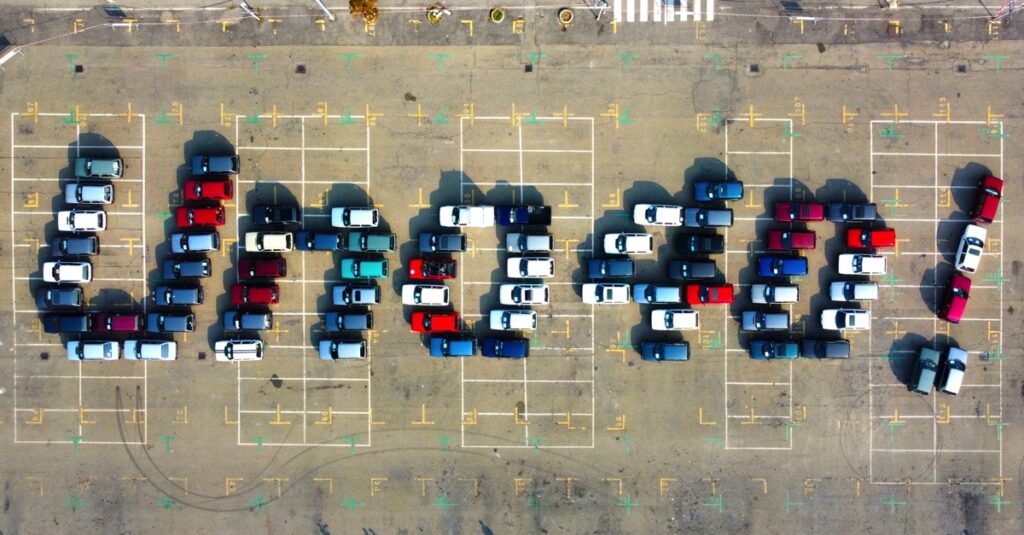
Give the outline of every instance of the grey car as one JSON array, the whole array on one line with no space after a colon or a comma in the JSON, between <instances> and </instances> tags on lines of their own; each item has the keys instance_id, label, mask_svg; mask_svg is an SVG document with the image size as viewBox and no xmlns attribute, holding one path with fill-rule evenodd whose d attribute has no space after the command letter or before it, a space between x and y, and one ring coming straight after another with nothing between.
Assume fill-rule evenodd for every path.
<instances>
[{"instance_id":1,"label":"grey car","mask_svg":"<svg viewBox=\"0 0 1024 535\"><path fill-rule=\"evenodd\" d=\"M212 273L212 265L210 260L206 258L200 259L169 259L164 261L163 266L163 278L170 280L174 280L192 278L201 278L210 277Z\"/></svg>"},{"instance_id":2,"label":"grey car","mask_svg":"<svg viewBox=\"0 0 1024 535\"><path fill-rule=\"evenodd\" d=\"M232 311L225 311L223 325L226 330L261 330L270 329L273 324L273 317L271 312L252 312Z\"/></svg>"},{"instance_id":3,"label":"grey car","mask_svg":"<svg viewBox=\"0 0 1024 535\"><path fill-rule=\"evenodd\" d=\"M733 223L733 213L731 209L693 208L686 208L684 212L684 225L688 227L699 228L731 227Z\"/></svg>"},{"instance_id":4,"label":"grey car","mask_svg":"<svg viewBox=\"0 0 1024 535\"><path fill-rule=\"evenodd\" d=\"M741 325L742 330L749 331L788 330L790 325L790 318L788 312L773 312L753 310L743 311Z\"/></svg>"},{"instance_id":5,"label":"grey car","mask_svg":"<svg viewBox=\"0 0 1024 535\"><path fill-rule=\"evenodd\" d=\"M682 303L683 299L682 289L678 286L666 285L644 284L636 284L633 288L633 298L637 303L646 304L675 304Z\"/></svg>"},{"instance_id":6,"label":"grey car","mask_svg":"<svg viewBox=\"0 0 1024 535\"><path fill-rule=\"evenodd\" d=\"M41 310L74 309L80 308L84 303L84 293L81 287L42 287L37 290L36 295L36 301L37 307Z\"/></svg>"},{"instance_id":7,"label":"grey car","mask_svg":"<svg viewBox=\"0 0 1024 535\"><path fill-rule=\"evenodd\" d=\"M328 332L336 332L346 330L365 330L372 329L373 323L372 312L364 312L344 311L342 312L330 312L326 314L325 319L326 328Z\"/></svg>"},{"instance_id":8,"label":"grey car","mask_svg":"<svg viewBox=\"0 0 1024 535\"><path fill-rule=\"evenodd\" d=\"M65 185L65 202L71 204L111 204L114 199L114 188L110 184L82 182L70 183Z\"/></svg>"},{"instance_id":9,"label":"grey car","mask_svg":"<svg viewBox=\"0 0 1024 535\"><path fill-rule=\"evenodd\" d=\"M240 166L240 161L238 155L196 155L191 159L192 174L195 176L200 176L224 174L238 174Z\"/></svg>"},{"instance_id":10,"label":"grey car","mask_svg":"<svg viewBox=\"0 0 1024 535\"><path fill-rule=\"evenodd\" d=\"M348 284L337 285L332 288L332 301L334 305L344 306L353 305L370 305L380 303L381 292L379 287L370 285Z\"/></svg>"},{"instance_id":11,"label":"grey car","mask_svg":"<svg viewBox=\"0 0 1024 535\"><path fill-rule=\"evenodd\" d=\"M420 233L418 239L420 253L443 252L463 252L467 250L468 246L468 238L463 234Z\"/></svg>"},{"instance_id":12,"label":"grey car","mask_svg":"<svg viewBox=\"0 0 1024 535\"><path fill-rule=\"evenodd\" d=\"M99 238L95 236L57 236L51 243L51 252L54 257L75 256L94 256L99 254L100 250Z\"/></svg>"},{"instance_id":13,"label":"grey car","mask_svg":"<svg viewBox=\"0 0 1024 535\"><path fill-rule=\"evenodd\" d=\"M190 313L183 314L147 313L146 328L147 332L155 333L193 332L195 327L195 315Z\"/></svg>"},{"instance_id":14,"label":"grey car","mask_svg":"<svg viewBox=\"0 0 1024 535\"><path fill-rule=\"evenodd\" d=\"M700 279L711 279L715 277L717 273L716 265L714 261L703 261L675 260L669 262L668 270L668 274L671 279L691 280Z\"/></svg>"},{"instance_id":15,"label":"grey car","mask_svg":"<svg viewBox=\"0 0 1024 535\"><path fill-rule=\"evenodd\" d=\"M124 163L122 159L104 159L84 158L80 157L75 159L75 176L78 178L119 178L123 175L124 167Z\"/></svg>"},{"instance_id":16,"label":"grey car","mask_svg":"<svg viewBox=\"0 0 1024 535\"><path fill-rule=\"evenodd\" d=\"M220 244L219 234L214 231L209 232L197 233L173 233L170 238L171 252L176 253L203 252L210 252L219 250Z\"/></svg>"},{"instance_id":17,"label":"grey car","mask_svg":"<svg viewBox=\"0 0 1024 535\"><path fill-rule=\"evenodd\" d=\"M195 305L202 304L204 300L204 293L202 287L181 287L159 286L153 290L153 298L157 305L165 306L174 305Z\"/></svg>"}]
</instances>

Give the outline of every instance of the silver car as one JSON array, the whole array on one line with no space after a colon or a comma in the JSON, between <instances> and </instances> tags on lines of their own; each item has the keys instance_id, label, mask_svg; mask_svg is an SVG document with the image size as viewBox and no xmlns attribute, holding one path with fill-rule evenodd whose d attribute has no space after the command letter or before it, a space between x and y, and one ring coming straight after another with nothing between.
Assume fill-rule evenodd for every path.
<instances>
[{"instance_id":1,"label":"silver car","mask_svg":"<svg viewBox=\"0 0 1024 535\"><path fill-rule=\"evenodd\" d=\"M114 189L112 185L99 183L83 183L79 182L66 184L65 189L65 202L69 204L98 204L103 205L112 203L114 199Z\"/></svg>"}]
</instances>

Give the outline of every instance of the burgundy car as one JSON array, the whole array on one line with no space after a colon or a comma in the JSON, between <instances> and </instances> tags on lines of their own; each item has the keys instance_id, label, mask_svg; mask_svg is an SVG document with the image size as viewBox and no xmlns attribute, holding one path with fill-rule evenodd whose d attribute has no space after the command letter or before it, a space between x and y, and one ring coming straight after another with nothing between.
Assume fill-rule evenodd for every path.
<instances>
[{"instance_id":1,"label":"burgundy car","mask_svg":"<svg viewBox=\"0 0 1024 535\"><path fill-rule=\"evenodd\" d=\"M978 186L978 190L974 208L972 209L971 216L973 220L979 223L986 224L992 223L997 214L1003 188L1003 180L992 176L987 176L982 179Z\"/></svg>"},{"instance_id":2,"label":"burgundy car","mask_svg":"<svg viewBox=\"0 0 1024 535\"><path fill-rule=\"evenodd\" d=\"M144 322L143 314L129 313L125 314L104 312L102 313L97 313L93 315L93 324L95 332L137 332L142 330Z\"/></svg>"},{"instance_id":3,"label":"burgundy car","mask_svg":"<svg viewBox=\"0 0 1024 535\"><path fill-rule=\"evenodd\" d=\"M775 251L782 251L800 249L814 249L816 245L816 236L814 232L806 231L770 230L768 233L768 250Z\"/></svg>"},{"instance_id":4,"label":"burgundy car","mask_svg":"<svg viewBox=\"0 0 1024 535\"><path fill-rule=\"evenodd\" d=\"M953 323L959 323L963 316L969 297L972 281L968 278L958 273L952 276L939 309L939 317Z\"/></svg>"},{"instance_id":5,"label":"burgundy car","mask_svg":"<svg viewBox=\"0 0 1024 535\"><path fill-rule=\"evenodd\" d=\"M263 278L275 278L284 277L287 273L287 266L285 258L243 258L239 260L238 269L238 276L239 280L247 280Z\"/></svg>"},{"instance_id":6,"label":"burgundy car","mask_svg":"<svg viewBox=\"0 0 1024 535\"><path fill-rule=\"evenodd\" d=\"M822 221L825 217L825 205L818 203L804 203L784 201L774 203L774 220L781 222L801 222Z\"/></svg>"},{"instance_id":7,"label":"burgundy car","mask_svg":"<svg viewBox=\"0 0 1024 535\"><path fill-rule=\"evenodd\" d=\"M279 287L275 284L262 285L244 284L236 284L231 287L231 300L233 305L260 304L276 304L279 300Z\"/></svg>"}]
</instances>

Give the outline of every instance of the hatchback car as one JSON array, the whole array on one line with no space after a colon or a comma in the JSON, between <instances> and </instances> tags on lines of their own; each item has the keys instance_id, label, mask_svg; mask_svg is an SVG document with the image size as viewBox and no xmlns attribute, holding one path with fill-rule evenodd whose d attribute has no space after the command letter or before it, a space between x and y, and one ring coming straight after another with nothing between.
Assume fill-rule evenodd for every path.
<instances>
[{"instance_id":1,"label":"hatchback car","mask_svg":"<svg viewBox=\"0 0 1024 535\"><path fill-rule=\"evenodd\" d=\"M204 299L204 293L202 287L180 287L158 286L153 290L153 298L157 305L165 306L176 305L198 305L203 303Z\"/></svg>"},{"instance_id":2,"label":"hatchback car","mask_svg":"<svg viewBox=\"0 0 1024 535\"><path fill-rule=\"evenodd\" d=\"M78 309L84 304L84 293L81 287L42 287L36 290L36 304L38 309L43 310L55 310Z\"/></svg>"},{"instance_id":3,"label":"hatchback car","mask_svg":"<svg viewBox=\"0 0 1024 535\"><path fill-rule=\"evenodd\" d=\"M387 259L355 258L342 258L339 264L339 274L341 279L384 279L388 277L389 273L389 264Z\"/></svg>"},{"instance_id":4,"label":"hatchback car","mask_svg":"<svg viewBox=\"0 0 1024 535\"><path fill-rule=\"evenodd\" d=\"M689 346L688 342L670 343L646 341L641 343L640 352L641 360L646 361L687 361L689 356Z\"/></svg>"},{"instance_id":5,"label":"hatchback car","mask_svg":"<svg viewBox=\"0 0 1024 535\"><path fill-rule=\"evenodd\" d=\"M838 256L837 268L839 273L846 275L885 275L887 268L887 262L885 257L880 255L856 254L842 254Z\"/></svg>"},{"instance_id":6,"label":"hatchback car","mask_svg":"<svg viewBox=\"0 0 1024 535\"><path fill-rule=\"evenodd\" d=\"M406 284L402 286L402 301L404 305L425 306L448 306L450 302L449 291L449 287L442 285L414 284Z\"/></svg>"},{"instance_id":7,"label":"hatchback car","mask_svg":"<svg viewBox=\"0 0 1024 535\"><path fill-rule=\"evenodd\" d=\"M457 264L455 260L444 258L414 258L409 261L408 271L410 279L421 280L442 280L455 279L457 275Z\"/></svg>"},{"instance_id":8,"label":"hatchback car","mask_svg":"<svg viewBox=\"0 0 1024 535\"><path fill-rule=\"evenodd\" d=\"M727 180L725 181L698 181L693 184L693 194L695 199L699 202L728 201L739 200L743 198L744 190L742 181Z\"/></svg>"},{"instance_id":9,"label":"hatchback car","mask_svg":"<svg viewBox=\"0 0 1024 535\"><path fill-rule=\"evenodd\" d=\"M921 347L918 354L908 387L908 389L914 392L925 395L930 395L937 377L940 359L940 355L938 351L927 347Z\"/></svg>"},{"instance_id":10,"label":"hatchback car","mask_svg":"<svg viewBox=\"0 0 1024 535\"><path fill-rule=\"evenodd\" d=\"M365 360L367 353L367 345L365 341L361 340L355 341L321 340L318 345L319 358L322 360Z\"/></svg>"},{"instance_id":11,"label":"hatchback car","mask_svg":"<svg viewBox=\"0 0 1024 535\"><path fill-rule=\"evenodd\" d=\"M639 225L664 226L681 226L683 209L682 206L654 204L638 204L634 206L633 215L633 222Z\"/></svg>"},{"instance_id":12,"label":"hatchback car","mask_svg":"<svg viewBox=\"0 0 1024 535\"><path fill-rule=\"evenodd\" d=\"M429 343L429 353L431 357L469 357L475 355L477 348L475 339L469 338L463 338L452 336L435 336L430 338Z\"/></svg>"},{"instance_id":13,"label":"hatchback car","mask_svg":"<svg viewBox=\"0 0 1024 535\"><path fill-rule=\"evenodd\" d=\"M698 285L685 285L686 302L692 305L723 304L731 304L734 300L734 290L733 285L729 284L717 285L710 285L698 284Z\"/></svg>"},{"instance_id":14,"label":"hatchback car","mask_svg":"<svg viewBox=\"0 0 1024 535\"><path fill-rule=\"evenodd\" d=\"M113 186L109 184L91 183L70 183L65 185L65 202L69 204L97 204L102 205L111 204L114 199L114 190Z\"/></svg>"},{"instance_id":15,"label":"hatchback car","mask_svg":"<svg viewBox=\"0 0 1024 535\"><path fill-rule=\"evenodd\" d=\"M170 247L172 253L186 253L211 252L219 250L220 246L220 238L218 232L212 231L211 232L195 233L175 233L170 235Z\"/></svg>"},{"instance_id":16,"label":"hatchback car","mask_svg":"<svg viewBox=\"0 0 1024 535\"><path fill-rule=\"evenodd\" d=\"M945 362L944 370L939 382L941 391L953 395L958 395L961 386L962 386L968 359L968 352L956 346L952 346L948 348Z\"/></svg>"},{"instance_id":17,"label":"hatchback car","mask_svg":"<svg viewBox=\"0 0 1024 535\"><path fill-rule=\"evenodd\" d=\"M266 305L273 304L279 303L279 287L275 284L233 284L230 289L231 301L233 305L262 304Z\"/></svg>"},{"instance_id":18,"label":"hatchback car","mask_svg":"<svg viewBox=\"0 0 1024 535\"><path fill-rule=\"evenodd\" d=\"M632 296L634 301L640 304L672 304L683 303L682 289L678 286L670 285L644 284L635 284L633 287Z\"/></svg>"},{"instance_id":19,"label":"hatchback car","mask_svg":"<svg viewBox=\"0 0 1024 535\"><path fill-rule=\"evenodd\" d=\"M823 329L830 330L866 330L870 329L871 318L869 310L855 309L824 309L821 314L821 325Z\"/></svg>"},{"instance_id":20,"label":"hatchback car","mask_svg":"<svg viewBox=\"0 0 1024 535\"><path fill-rule=\"evenodd\" d=\"M345 244L349 251L356 252L369 252L380 253L393 252L396 247L396 238L395 234L379 232L370 232L361 230L349 232Z\"/></svg>"},{"instance_id":21,"label":"hatchback car","mask_svg":"<svg viewBox=\"0 0 1024 535\"><path fill-rule=\"evenodd\" d=\"M88 314L43 314L41 321L43 332L56 334L63 333L79 333L90 332L92 329L92 316Z\"/></svg>"},{"instance_id":22,"label":"hatchback car","mask_svg":"<svg viewBox=\"0 0 1024 535\"><path fill-rule=\"evenodd\" d=\"M537 326L537 312L530 310L499 309L490 311L489 316L489 325L492 330L535 330Z\"/></svg>"},{"instance_id":23,"label":"hatchback car","mask_svg":"<svg viewBox=\"0 0 1024 535\"><path fill-rule=\"evenodd\" d=\"M288 252L294 249L293 235L289 232L247 232L244 237L245 241L245 252L252 252L263 253L270 252Z\"/></svg>"},{"instance_id":24,"label":"hatchback car","mask_svg":"<svg viewBox=\"0 0 1024 535\"><path fill-rule=\"evenodd\" d=\"M635 265L633 259L628 258L592 258L587 261L587 273L588 277L593 279L608 278L623 278L633 276L635 271Z\"/></svg>"},{"instance_id":25,"label":"hatchback car","mask_svg":"<svg viewBox=\"0 0 1024 535\"><path fill-rule=\"evenodd\" d=\"M271 329L273 322L273 317L271 312L246 312L242 311L228 310L224 314L223 326L225 330L264 330Z\"/></svg>"},{"instance_id":26,"label":"hatchback car","mask_svg":"<svg viewBox=\"0 0 1024 535\"><path fill-rule=\"evenodd\" d=\"M798 358L798 344L794 342L758 339L750 340L749 349L749 354L752 360L791 360Z\"/></svg>"},{"instance_id":27,"label":"hatchback car","mask_svg":"<svg viewBox=\"0 0 1024 535\"><path fill-rule=\"evenodd\" d=\"M752 284L750 290L751 302L757 304L767 304L794 303L799 300L799 287L791 285L767 284Z\"/></svg>"},{"instance_id":28,"label":"hatchback car","mask_svg":"<svg viewBox=\"0 0 1024 535\"><path fill-rule=\"evenodd\" d=\"M190 313L154 313L152 312L147 314L146 328L147 332L158 333L193 332L195 328L195 315Z\"/></svg>"},{"instance_id":29,"label":"hatchback car","mask_svg":"<svg viewBox=\"0 0 1024 535\"><path fill-rule=\"evenodd\" d=\"M333 251L338 251L344 249L345 245L344 235L337 233L306 231L301 231L296 233L295 240L295 247L300 250Z\"/></svg>"},{"instance_id":30,"label":"hatchback car","mask_svg":"<svg viewBox=\"0 0 1024 535\"><path fill-rule=\"evenodd\" d=\"M254 361L262 359L264 346L262 341L257 339L231 339L214 341L215 360L224 362L245 361Z\"/></svg>"},{"instance_id":31,"label":"hatchback car","mask_svg":"<svg viewBox=\"0 0 1024 535\"><path fill-rule=\"evenodd\" d=\"M83 284L91 282L92 278L92 266L89 262L61 261L44 262L41 269L43 280L47 282L63 284Z\"/></svg>"},{"instance_id":32,"label":"hatchback car","mask_svg":"<svg viewBox=\"0 0 1024 535\"><path fill-rule=\"evenodd\" d=\"M583 303L600 305L605 304L627 304L630 300L630 288L628 284L618 283L587 283L582 285L582 297Z\"/></svg>"},{"instance_id":33,"label":"hatchback car","mask_svg":"<svg viewBox=\"0 0 1024 535\"><path fill-rule=\"evenodd\" d=\"M240 158L236 155L194 155L191 160L191 168L193 176L199 176L223 174L238 174L240 166Z\"/></svg>"},{"instance_id":34,"label":"hatchback car","mask_svg":"<svg viewBox=\"0 0 1024 535\"><path fill-rule=\"evenodd\" d=\"M237 268L238 280L247 280L263 278L279 278L287 275L287 261L283 258L261 258L245 257L240 259Z\"/></svg>"},{"instance_id":35,"label":"hatchback car","mask_svg":"<svg viewBox=\"0 0 1024 535\"><path fill-rule=\"evenodd\" d=\"M144 318L142 314L130 313L118 313L102 312L93 314L93 325L94 331L99 333L120 332L137 332L142 330L144 323Z\"/></svg>"},{"instance_id":36,"label":"hatchback car","mask_svg":"<svg viewBox=\"0 0 1024 535\"><path fill-rule=\"evenodd\" d=\"M874 221L877 217L877 205L870 203L856 203L832 202L827 205L828 220L835 222L858 221Z\"/></svg>"},{"instance_id":37,"label":"hatchback car","mask_svg":"<svg viewBox=\"0 0 1024 535\"><path fill-rule=\"evenodd\" d=\"M778 312L754 310L744 310L741 316L741 329L745 331L773 331L788 330L790 325L790 317L788 312Z\"/></svg>"},{"instance_id":38,"label":"hatchback car","mask_svg":"<svg viewBox=\"0 0 1024 535\"><path fill-rule=\"evenodd\" d=\"M506 251L515 253L538 252L550 252L553 248L554 240L552 234L537 234L515 233L509 233L506 237Z\"/></svg>"},{"instance_id":39,"label":"hatchback car","mask_svg":"<svg viewBox=\"0 0 1024 535\"><path fill-rule=\"evenodd\" d=\"M543 305L549 303L549 286L545 284L503 284L499 286L499 303L505 305Z\"/></svg>"},{"instance_id":40,"label":"hatchback car","mask_svg":"<svg viewBox=\"0 0 1024 535\"><path fill-rule=\"evenodd\" d=\"M124 165L123 159L99 159L80 157L75 159L75 178L99 178L114 179L123 177Z\"/></svg>"},{"instance_id":41,"label":"hatchback car","mask_svg":"<svg viewBox=\"0 0 1024 535\"><path fill-rule=\"evenodd\" d=\"M178 227L185 228L196 226L220 226L224 225L226 221L225 209L219 205L215 207L179 207L175 209L175 220Z\"/></svg>"},{"instance_id":42,"label":"hatchback car","mask_svg":"<svg viewBox=\"0 0 1024 535\"><path fill-rule=\"evenodd\" d=\"M368 228L377 227L379 223L379 212L377 208L365 207L336 207L331 209L331 223L333 227L346 228Z\"/></svg>"},{"instance_id":43,"label":"hatchback car","mask_svg":"<svg viewBox=\"0 0 1024 535\"><path fill-rule=\"evenodd\" d=\"M75 210L58 211L56 217L58 230L68 232L97 232L106 230L106 216L104 211L100 210Z\"/></svg>"},{"instance_id":44,"label":"hatchback car","mask_svg":"<svg viewBox=\"0 0 1024 535\"><path fill-rule=\"evenodd\" d=\"M302 216L300 207L294 204L282 205L270 204L272 205L258 204L253 207L252 219L254 224L259 225L299 225L302 221Z\"/></svg>"},{"instance_id":45,"label":"hatchback car","mask_svg":"<svg viewBox=\"0 0 1024 535\"><path fill-rule=\"evenodd\" d=\"M529 347L530 343L527 339L484 338L480 340L480 347L481 355L485 357L517 359L527 358L529 354Z\"/></svg>"},{"instance_id":46,"label":"hatchback car","mask_svg":"<svg viewBox=\"0 0 1024 535\"><path fill-rule=\"evenodd\" d=\"M867 228L852 228L847 230L846 237L847 247L859 249L894 247L896 243L896 234L894 229L888 228L873 229Z\"/></svg>"},{"instance_id":47,"label":"hatchback car","mask_svg":"<svg viewBox=\"0 0 1024 535\"><path fill-rule=\"evenodd\" d=\"M447 332L459 332L461 325L460 319L458 313L453 312L447 313L436 313L421 311L414 311L411 317L411 328L413 332L420 333Z\"/></svg>"},{"instance_id":48,"label":"hatchback car","mask_svg":"<svg viewBox=\"0 0 1024 535\"><path fill-rule=\"evenodd\" d=\"M768 250L773 251L782 251L802 249L814 249L816 245L816 236L814 232L806 231L770 230L767 235L767 240Z\"/></svg>"},{"instance_id":49,"label":"hatchback car","mask_svg":"<svg viewBox=\"0 0 1024 535\"><path fill-rule=\"evenodd\" d=\"M604 251L607 254L616 254L620 255L633 254L649 254L653 253L653 235L645 233L612 233L605 235L603 239Z\"/></svg>"},{"instance_id":50,"label":"hatchback car","mask_svg":"<svg viewBox=\"0 0 1024 535\"><path fill-rule=\"evenodd\" d=\"M335 285L332 289L332 304L339 306L364 305L372 305L380 303L381 295L381 291L379 287L371 285L349 284L343 284L341 285Z\"/></svg>"},{"instance_id":51,"label":"hatchback car","mask_svg":"<svg viewBox=\"0 0 1024 535\"><path fill-rule=\"evenodd\" d=\"M757 271L759 276L766 277L777 277L806 276L808 273L808 262L806 258L802 257L784 257L765 255L758 257Z\"/></svg>"},{"instance_id":52,"label":"hatchback car","mask_svg":"<svg viewBox=\"0 0 1024 535\"><path fill-rule=\"evenodd\" d=\"M657 331L688 330L699 329L699 315L698 311L691 309L668 309L666 310L655 310L651 311L650 319L652 329Z\"/></svg>"},{"instance_id":53,"label":"hatchback car","mask_svg":"<svg viewBox=\"0 0 1024 535\"><path fill-rule=\"evenodd\" d=\"M554 276L554 260L549 257L509 257L506 262L507 274L508 278L549 278Z\"/></svg>"},{"instance_id":54,"label":"hatchback car","mask_svg":"<svg viewBox=\"0 0 1024 535\"><path fill-rule=\"evenodd\" d=\"M1003 180L993 176L985 176L978 185L975 202L970 215L975 222L982 224L988 224L992 223L996 216L998 211L1003 189Z\"/></svg>"},{"instance_id":55,"label":"hatchback car","mask_svg":"<svg viewBox=\"0 0 1024 535\"><path fill-rule=\"evenodd\" d=\"M683 233L678 236L676 240L676 248L682 253L711 253L709 254L721 253L725 251L725 237L717 234L703 234Z\"/></svg>"},{"instance_id":56,"label":"hatchback car","mask_svg":"<svg viewBox=\"0 0 1024 535\"><path fill-rule=\"evenodd\" d=\"M834 359L846 359L850 357L850 342L846 340L804 339L801 345L801 356L805 358Z\"/></svg>"},{"instance_id":57,"label":"hatchback car","mask_svg":"<svg viewBox=\"0 0 1024 535\"><path fill-rule=\"evenodd\" d=\"M474 206L464 205L450 206L442 206L439 210L439 222L442 227L475 227L479 228L492 227L495 225L495 210L493 206Z\"/></svg>"},{"instance_id":58,"label":"hatchback car","mask_svg":"<svg viewBox=\"0 0 1024 535\"><path fill-rule=\"evenodd\" d=\"M676 260L669 262L668 269L668 276L672 279L688 280L709 279L714 278L717 274L717 268L714 261L700 261Z\"/></svg>"},{"instance_id":59,"label":"hatchback car","mask_svg":"<svg viewBox=\"0 0 1024 535\"><path fill-rule=\"evenodd\" d=\"M959 323L963 316L969 299L972 282L970 279L956 272L951 278L939 307L939 317L953 323Z\"/></svg>"},{"instance_id":60,"label":"hatchback car","mask_svg":"<svg viewBox=\"0 0 1024 535\"><path fill-rule=\"evenodd\" d=\"M851 281L835 281L830 284L829 290L829 294L832 301L840 302L863 301L872 301L878 299L879 291L878 284L873 282Z\"/></svg>"},{"instance_id":61,"label":"hatchback car","mask_svg":"<svg viewBox=\"0 0 1024 535\"><path fill-rule=\"evenodd\" d=\"M337 332L345 330L367 330L373 328L373 316L372 312L357 311L343 311L339 312L328 312L325 316L324 324L328 332Z\"/></svg>"},{"instance_id":62,"label":"hatchback car","mask_svg":"<svg viewBox=\"0 0 1024 535\"><path fill-rule=\"evenodd\" d=\"M985 243L987 236L987 230L983 227L971 224L966 227L959 244L955 258L954 266L957 270L968 273L972 273L976 272L979 266Z\"/></svg>"},{"instance_id":63,"label":"hatchback car","mask_svg":"<svg viewBox=\"0 0 1024 535\"><path fill-rule=\"evenodd\" d=\"M204 180L189 179L185 181L182 189L184 201L200 201L204 200L217 201L231 200L233 196L233 184L230 178L224 177L224 178Z\"/></svg>"},{"instance_id":64,"label":"hatchback car","mask_svg":"<svg viewBox=\"0 0 1024 535\"><path fill-rule=\"evenodd\" d=\"M206 258L192 260L170 259L163 261L163 278L169 280L176 280L192 278L203 278L210 277L212 273L212 265L210 260Z\"/></svg>"},{"instance_id":65,"label":"hatchback car","mask_svg":"<svg viewBox=\"0 0 1024 535\"><path fill-rule=\"evenodd\" d=\"M467 250L468 246L468 238L463 234L422 233L418 235L419 252L426 253L463 252Z\"/></svg>"},{"instance_id":66,"label":"hatchback car","mask_svg":"<svg viewBox=\"0 0 1024 535\"><path fill-rule=\"evenodd\" d=\"M100 254L100 245L98 237L94 236L83 236L79 237L69 236L58 236L51 242L51 252L54 257L75 256L94 256Z\"/></svg>"},{"instance_id":67,"label":"hatchback car","mask_svg":"<svg viewBox=\"0 0 1024 535\"><path fill-rule=\"evenodd\" d=\"M69 360L73 361L78 360L103 360L108 361L117 360L120 356L120 344L116 341L86 341L70 340L66 342L66 348Z\"/></svg>"},{"instance_id":68,"label":"hatchback car","mask_svg":"<svg viewBox=\"0 0 1024 535\"><path fill-rule=\"evenodd\" d=\"M731 209L695 208L686 208L684 212L684 222L685 226L693 228L706 228L729 227L733 225L733 213Z\"/></svg>"},{"instance_id":69,"label":"hatchback car","mask_svg":"<svg viewBox=\"0 0 1024 535\"><path fill-rule=\"evenodd\" d=\"M177 345L175 341L152 340L126 340L124 343L124 358L128 360L148 360L171 361L176 359L177 353Z\"/></svg>"},{"instance_id":70,"label":"hatchback car","mask_svg":"<svg viewBox=\"0 0 1024 535\"><path fill-rule=\"evenodd\" d=\"M818 203L806 203L786 201L775 202L774 209L774 220L781 222L806 222L823 221L825 218L825 205Z\"/></svg>"}]
</instances>

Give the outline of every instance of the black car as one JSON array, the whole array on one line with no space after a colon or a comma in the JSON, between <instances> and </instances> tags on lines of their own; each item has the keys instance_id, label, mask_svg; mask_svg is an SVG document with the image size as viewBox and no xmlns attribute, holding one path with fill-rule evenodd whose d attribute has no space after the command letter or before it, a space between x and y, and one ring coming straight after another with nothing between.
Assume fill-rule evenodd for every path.
<instances>
[{"instance_id":1,"label":"black car","mask_svg":"<svg viewBox=\"0 0 1024 535\"><path fill-rule=\"evenodd\" d=\"M721 253L725 251L725 240L723 236L716 234L705 234L683 233L678 236L676 244L677 249L683 253Z\"/></svg>"},{"instance_id":2,"label":"black car","mask_svg":"<svg viewBox=\"0 0 1024 535\"><path fill-rule=\"evenodd\" d=\"M463 252L467 250L468 242L466 235L462 234L451 234L421 233L418 238L419 244L419 249L421 253L439 252Z\"/></svg>"},{"instance_id":3,"label":"black car","mask_svg":"<svg viewBox=\"0 0 1024 535\"><path fill-rule=\"evenodd\" d=\"M672 279L682 280L705 279L711 279L715 277L717 273L716 265L714 261L703 261L675 260L669 262L668 271L668 276Z\"/></svg>"},{"instance_id":4,"label":"black car","mask_svg":"<svg viewBox=\"0 0 1024 535\"><path fill-rule=\"evenodd\" d=\"M877 217L877 208L876 204L870 203L852 203L832 202L827 204L827 209L828 219L833 222L856 221L874 221Z\"/></svg>"},{"instance_id":5,"label":"black car","mask_svg":"<svg viewBox=\"0 0 1024 535\"><path fill-rule=\"evenodd\" d=\"M165 260L163 264L163 278L170 280L193 278L201 278L210 277L212 273L212 265L209 259L204 258L192 260L172 259Z\"/></svg>"},{"instance_id":6,"label":"black car","mask_svg":"<svg viewBox=\"0 0 1024 535\"><path fill-rule=\"evenodd\" d=\"M165 306L180 305L198 305L204 303L204 293L202 287L180 287L158 286L153 290L153 297L157 305Z\"/></svg>"},{"instance_id":7,"label":"black car","mask_svg":"<svg viewBox=\"0 0 1024 535\"><path fill-rule=\"evenodd\" d=\"M40 310L55 309L76 309L81 307L84 302L84 296L82 288L78 287L42 287L36 291L36 302L37 306Z\"/></svg>"},{"instance_id":8,"label":"black car","mask_svg":"<svg viewBox=\"0 0 1024 535\"><path fill-rule=\"evenodd\" d=\"M90 332L92 328L92 320L90 314L45 314L42 319L42 324L44 332L49 333L67 333Z\"/></svg>"},{"instance_id":9,"label":"black car","mask_svg":"<svg viewBox=\"0 0 1024 535\"><path fill-rule=\"evenodd\" d=\"M51 249L53 256L57 257L72 256L94 256L99 254L100 248L98 237L94 236L58 236L51 242Z\"/></svg>"},{"instance_id":10,"label":"black car","mask_svg":"<svg viewBox=\"0 0 1024 535\"><path fill-rule=\"evenodd\" d=\"M291 224L297 224L301 223L301 209L296 205L261 205L254 206L253 213L253 222L258 225Z\"/></svg>"},{"instance_id":11,"label":"black car","mask_svg":"<svg viewBox=\"0 0 1024 535\"><path fill-rule=\"evenodd\" d=\"M850 357L850 341L843 340L804 339L801 345L801 356L805 358L828 358L845 359Z\"/></svg>"},{"instance_id":12,"label":"black car","mask_svg":"<svg viewBox=\"0 0 1024 535\"><path fill-rule=\"evenodd\" d=\"M606 278L620 278L633 276L635 272L635 265L633 259L629 258L592 258L588 260L588 276L593 279Z\"/></svg>"},{"instance_id":13,"label":"black car","mask_svg":"<svg viewBox=\"0 0 1024 535\"><path fill-rule=\"evenodd\" d=\"M159 333L184 332L193 332L195 327L195 315L190 313L180 314L150 313L147 315L146 326L148 332Z\"/></svg>"}]
</instances>

